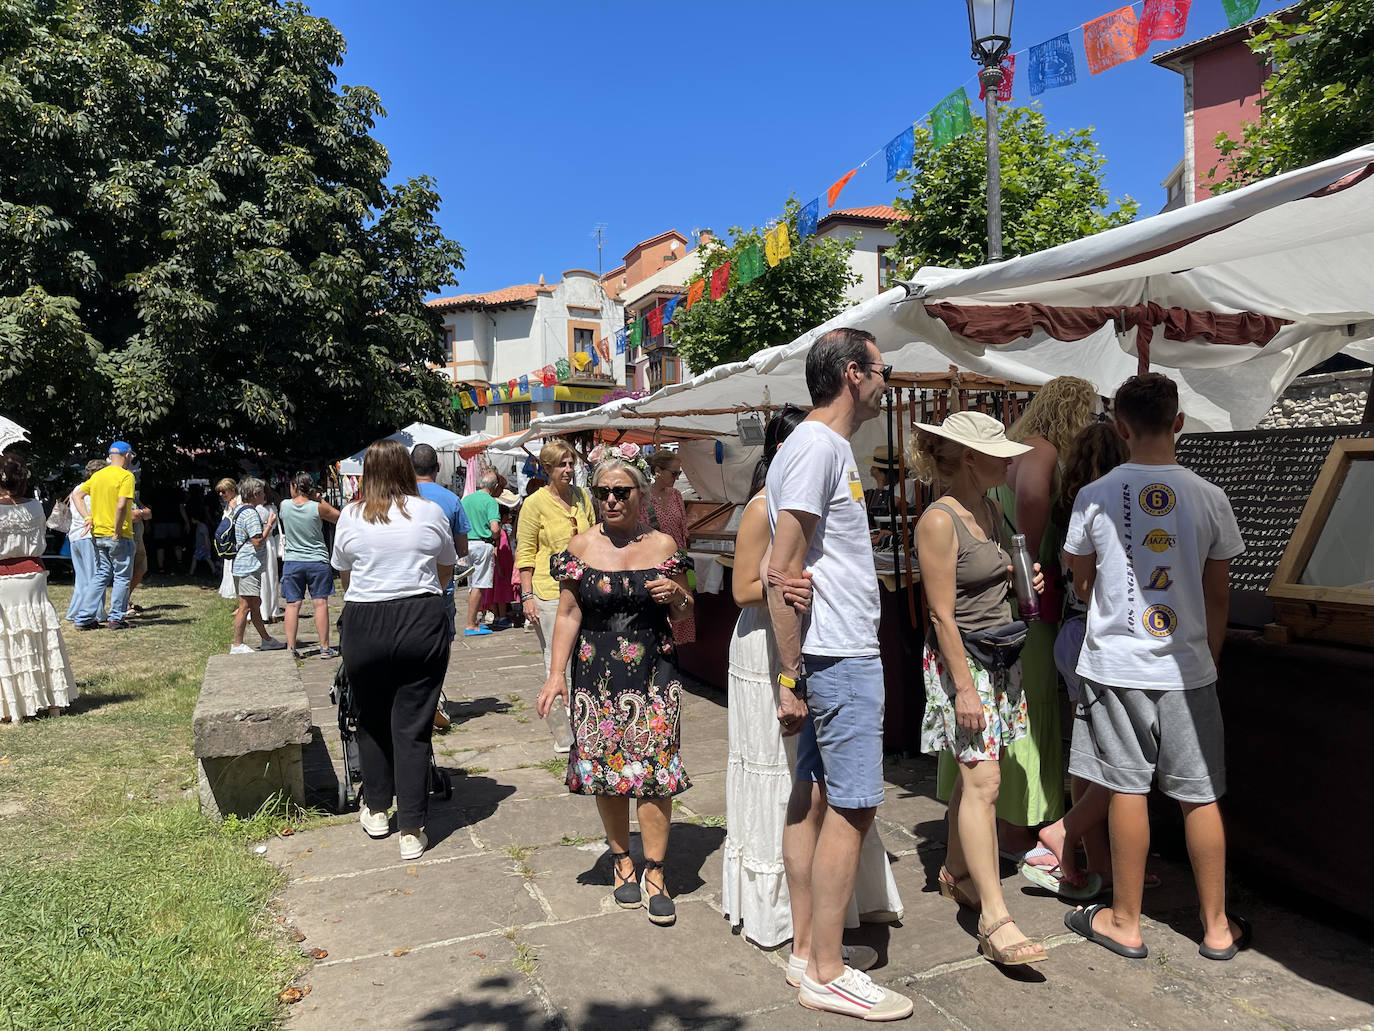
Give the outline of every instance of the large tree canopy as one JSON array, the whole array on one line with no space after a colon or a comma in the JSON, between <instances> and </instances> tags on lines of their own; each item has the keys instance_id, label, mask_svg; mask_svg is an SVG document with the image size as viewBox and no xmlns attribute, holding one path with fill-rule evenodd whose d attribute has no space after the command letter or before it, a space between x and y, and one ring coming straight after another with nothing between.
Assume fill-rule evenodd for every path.
<instances>
[{"instance_id":1,"label":"large tree canopy","mask_svg":"<svg viewBox=\"0 0 1374 1031\"><path fill-rule=\"evenodd\" d=\"M1098 154L1090 129L1051 133L1039 106L1002 108L999 112L1001 204L1005 256L1023 255L1072 241L1133 220L1138 205L1127 196L1109 213L1110 197L1101 179L1106 160ZM921 265L970 268L987 262L987 207L986 122L975 117L973 130L938 148L927 125L916 126L914 166L897 174L900 191L893 205L907 217L891 226L897 237L896 247L908 275Z\"/></svg>"},{"instance_id":2,"label":"large tree canopy","mask_svg":"<svg viewBox=\"0 0 1374 1031\"><path fill-rule=\"evenodd\" d=\"M280 458L342 454L370 436L418 418L448 422L447 388L425 363L441 361L439 319L423 305L423 296L453 282L463 252L433 222L439 199L428 178L387 185L388 153L369 133L383 110L369 88L335 85L345 43L339 32L292 0L0 0L0 410L30 429L38 458L59 461L123 435L145 454L185 468L195 452L241 450Z\"/></svg>"},{"instance_id":3,"label":"large tree canopy","mask_svg":"<svg viewBox=\"0 0 1374 1031\"><path fill-rule=\"evenodd\" d=\"M1310 0L1272 15L1248 42L1260 61L1273 69L1264 86L1258 122L1244 124L1240 140L1219 133L1217 141L1223 161L1207 173L1219 193L1332 157L1374 140L1374 0Z\"/></svg>"},{"instance_id":4,"label":"large tree canopy","mask_svg":"<svg viewBox=\"0 0 1374 1031\"><path fill-rule=\"evenodd\" d=\"M803 242L795 227L801 205L789 198L783 219L788 229L790 255L752 281L740 283L741 254L755 246L762 254L766 229L732 227L730 245L715 237L702 245L701 274L688 281L710 280L712 273L728 260L732 265L727 293L719 299L697 302L689 312L683 304L677 308L670 334L679 354L695 373L723 363L741 360L766 347L786 343L844 309L847 289L859 280L847 261L855 241L812 237Z\"/></svg>"}]
</instances>

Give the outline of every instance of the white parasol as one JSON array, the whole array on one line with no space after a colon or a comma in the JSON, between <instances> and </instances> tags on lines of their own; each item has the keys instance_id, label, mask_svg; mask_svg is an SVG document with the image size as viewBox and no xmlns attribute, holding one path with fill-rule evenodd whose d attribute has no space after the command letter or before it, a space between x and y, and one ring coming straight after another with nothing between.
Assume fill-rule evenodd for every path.
<instances>
[{"instance_id":1,"label":"white parasol","mask_svg":"<svg viewBox=\"0 0 1374 1031\"><path fill-rule=\"evenodd\" d=\"M17 424L10 420L0 416L0 453L14 443L29 441L27 432Z\"/></svg>"}]
</instances>

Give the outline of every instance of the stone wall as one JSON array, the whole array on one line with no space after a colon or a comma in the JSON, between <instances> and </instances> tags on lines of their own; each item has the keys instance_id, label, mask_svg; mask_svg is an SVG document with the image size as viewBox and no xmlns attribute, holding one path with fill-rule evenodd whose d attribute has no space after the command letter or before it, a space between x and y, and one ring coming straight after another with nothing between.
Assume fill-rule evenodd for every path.
<instances>
[{"instance_id":1,"label":"stone wall","mask_svg":"<svg viewBox=\"0 0 1374 1031\"><path fill-rule=\"evenodd\" d=\"M1293 382L1256 427L1262 429L1349 425L1359 423L1363 417L1371 374L1369 368L1299 378Z\"/></svg>"}]
</instances>

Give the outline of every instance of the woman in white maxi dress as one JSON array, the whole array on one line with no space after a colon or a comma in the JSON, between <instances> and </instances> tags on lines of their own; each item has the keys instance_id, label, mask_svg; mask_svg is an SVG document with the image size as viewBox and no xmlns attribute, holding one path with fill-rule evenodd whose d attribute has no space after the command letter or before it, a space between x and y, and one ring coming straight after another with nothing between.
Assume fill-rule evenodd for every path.
<instances>
[{"instance_id":1,"label":"woman in white maxi dress","mask_svg":"<svg viewBox=\"0 0 1374 1031\"><path fill-rule=\"evenodd\" d=\"M283 551L277 504L269 502L255 507L264 528L264 540L266 547L266 560L262 576L261 613L264 622L273 622L283 617L284 613L280 590L280 561Z\"/></svg>"},{"instance_id":2,"label":"woman in white maxi dress","mask_svg":"<svg viewBox=\"0 0 1374 1031\"><path fill-rule=\"evenodd\" d=\"M222 518L230 516L239 503L237 481L230 478L223 478L216 485L216 491L223 505ZM221 597L231 600L237 599L232 572L232 558L222 561L223 570L219 593ZM212 535L216 527L211 527Z\"/></svg>"},{"instance_id":3,"label":"woman in white maxi dress","mask_svg":"<svg viewBox=\"0 0 1374 1031\"><path fill-rule=\"evenodd\" d=\"M770 620L760 581L760 566L769 544L769 531L763 491L759 491L745 508L736 540L733 592L741 613L731 640L728 671L728 758L726 776L727 835L724 842L722 908L729 923L760 947L773 948L792 938L791 906L782 857L782 835L796 757L796 737L783 737L777 719L777 667ZM845 924L856 928L862 919L888 922L900 919L904 908L876 824L863 839L859 869ZM785 437L784 431L772 443L773 452Z\"/></svg>"}]
</instances>

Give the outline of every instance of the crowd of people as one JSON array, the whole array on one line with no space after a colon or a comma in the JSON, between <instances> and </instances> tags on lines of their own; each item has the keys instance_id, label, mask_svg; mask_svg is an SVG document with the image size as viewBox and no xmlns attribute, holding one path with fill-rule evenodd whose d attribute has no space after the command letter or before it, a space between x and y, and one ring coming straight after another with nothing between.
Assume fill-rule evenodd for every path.
<instances>
[{"instance_id":1,"label":"crowd of people","mask_svg":"<svg viewBox=\"0 0 1374 1031\"><path fill-rule=\"evenodd\" d=\"M1127 958L1147 955L1139 920L1150 831L1145 800L1153 782L1181 804L1200 905L1203 956L1224 961L1249 944L1250 925L1225 910L1225 838L1216 801L1226 788L1215 668L1226 623L1229 563L1244 547L1224 493L1177 464L1178 389L1167 377L1146 373L1123 382L1108 408L1089 382L1068 376L1047 383L1012 429L979 412L954 412L937 424L919 424L904 464L884 448L870 462L886 478L906 464L929 493L913 537L929 622L922 628L923 751L939 758L938 796L948 801L948 845L938 892L976 914L979 953L1000 966L1044 963L1049 954L1019 930L1001 889L1000 860L1014 859L1025 877L1070 901L1090 901L1110 885L1111 900L1066 912L1070 930ZM646 460L634 444L594 449L589 488L576 484L577 454L565 440L548 440L523 500L491 469L462 498L438 484L435 449L382 440L367 448L358 498L336 509L302 473L278 509L256 476L218 483L223 519L212 541L236 604L232 652L241 653L250 621L263 649L298 648L300 607L310 597L322 659L340 655L358 700L363 786L360 824L374 839L390 836L393 816L403 860L426 851L431 737L459 617L455 583L466 576L465 638L520 624L538 636L546 676L536 704L566 765L568 791L595 797L612 864L614 902L667 926L677 916L666 877L673 797L691 786L681 753L683 680L677 648L694 640L695 598L677 453L660 448ZM729 647L728 749L722 907L730 924L765 949L791 943L787 974L803 1006L878 1021L909 1016L912 1002L868 977L876 952L842 942L844 929L862 920L898 921L904 910L874 818L883 797L884 675L873 542L898 529L880 494L864 493L850 440L878 411L891 373L870 333L838 328L818 338L806 358L810 412L787 405L773 416L737 534L732 592L740 613ZM1 711L11 720L60 711L77 696L42 565L43 507L27 498L23 465L0 460ZM79 629L128 629L138 523L147 521L158 556L194 541L190 562L202 561L205 518L181 503L168 533L140 503L128 444L117 440L71 492L69 535L78 582L69 616ZM1067 812L1058 697L1061 676L1074 709ZM345 589L338 650L330 644L329 602L336 573ZM1038 561L1014 598L1012 547L1024 545ZM640 828L642 860L630 852L630 799ZM286 642L267 632L281 604Z\"/></svg>"}]
</instances>

